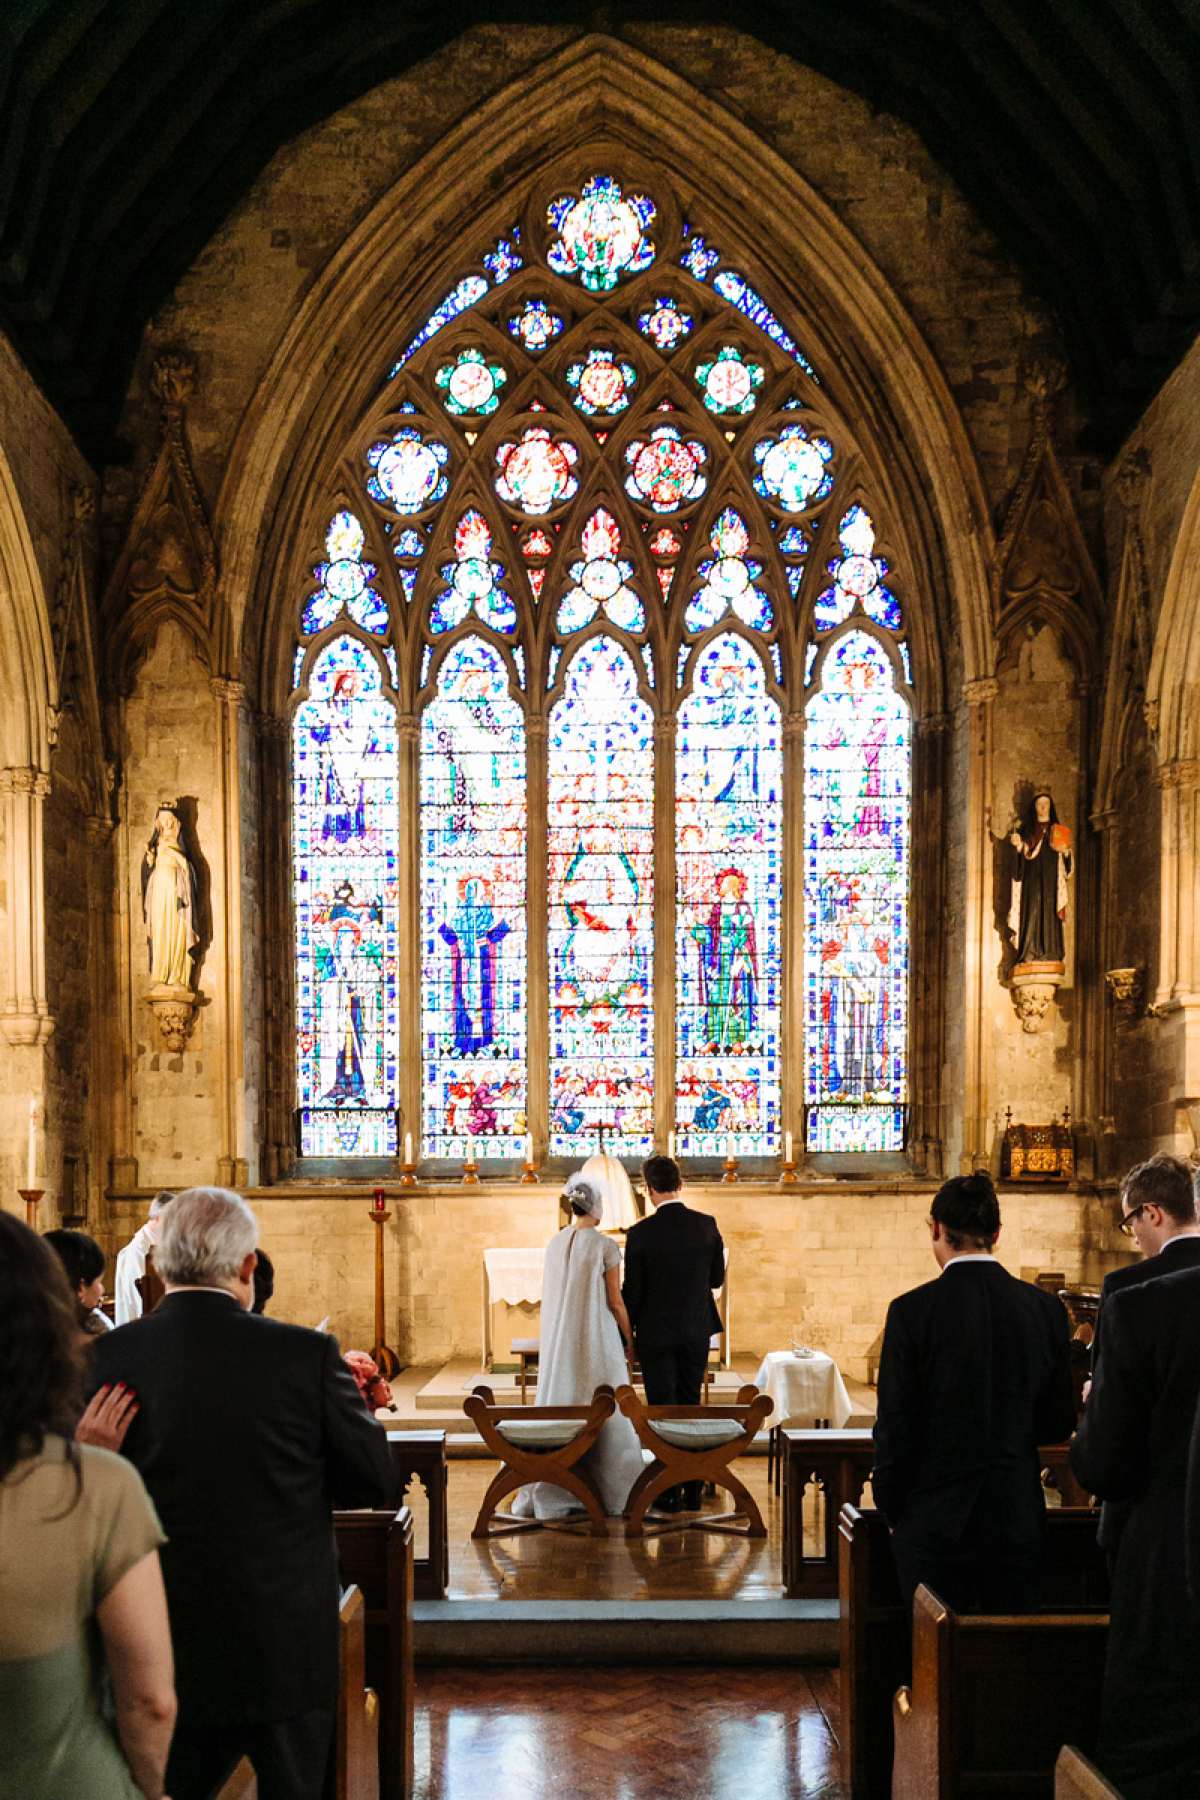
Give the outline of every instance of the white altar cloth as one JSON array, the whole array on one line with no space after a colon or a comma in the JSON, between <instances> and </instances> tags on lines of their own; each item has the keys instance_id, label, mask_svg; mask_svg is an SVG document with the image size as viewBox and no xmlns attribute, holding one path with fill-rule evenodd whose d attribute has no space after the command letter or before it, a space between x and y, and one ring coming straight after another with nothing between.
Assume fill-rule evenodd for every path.
<instances>
[{"instance_id":1,"label":"white altar cloth","mask_svg":"<svg viewBox=\"0 0 1200 1800\"><path fill-rule=\"evenodd\" d=\"M525 1303L538 1304L541 1300L545 1251L541 1248L517 1249L490 1248L483 1251L490 1300L501 1300L511 1305Z\"/></svg>"},{"instance_id":2,"label":"white altar cloth","mask_svg":"<svg viewBox=\"0 0 1200 1800\"><path fill-rule=\"evenodd\" d=\"M790 1351L768 1352L754 1379L755 1386L774 1400L774 1411L768 1420L772 1429L789 1424L803 1428L813 1428L815 1422L827 1420L832 1428L841 1429L854 1410L836 1363L824 1353L816 1352L810 1357L800 1358Z\"/></svg>"}]
</instances>

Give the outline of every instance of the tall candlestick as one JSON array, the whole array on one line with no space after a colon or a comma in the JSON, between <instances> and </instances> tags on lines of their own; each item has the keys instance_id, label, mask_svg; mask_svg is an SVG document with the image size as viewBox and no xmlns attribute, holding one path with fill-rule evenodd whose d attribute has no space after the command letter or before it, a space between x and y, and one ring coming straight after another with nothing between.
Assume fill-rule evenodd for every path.
<instances>
[{"instance_id":1,"label":"tall candlestick","mask_svg":"<svg viewBox=\"0 0 1200 1800\"><path fill-rule=\"evenodd\" d=\"M668 1131L668 1147L667 1154L673 1161L676 1154L676 1134L674 1130Z\"/></svg>"},{"instance_id":2,"label":"tall candlestick","mask_svg":"<svg viewBox=\"0 0 1200 1800\"><path fill-rule=\"evenodd\" d=\"M790 1164L793 1160L793 1134L788 1130L785 1134L785 1161Z\"/></svg>"},{"instance_id":3,"label":"tall candlestick","mask_svg":"<svg viewBox=\"0 0 1200 1800\"><path fill-rule=\"evenodd\" d=\"M38 1107L36 1099L31 1099L29 1103L27 1171L27 1189L33 1190L36 1185L36 1163Z\"/></svg>"}]
</instances>

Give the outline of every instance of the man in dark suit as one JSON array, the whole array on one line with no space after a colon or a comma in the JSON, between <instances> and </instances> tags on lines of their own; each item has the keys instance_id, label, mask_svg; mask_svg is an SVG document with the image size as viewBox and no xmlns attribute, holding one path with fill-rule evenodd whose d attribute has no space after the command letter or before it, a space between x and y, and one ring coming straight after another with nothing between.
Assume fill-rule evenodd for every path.
<instances>
[{"instance_id":1,"label":"man in dark suit","mask_svg":"<svg viewBox=\"0 0 1200 1800\"><path fill-rule=\"evenodd\" d=\"M654 1213L628 1230L623 1295L632 1326L649 1405L699 1405L712 1335L721 1329L713 1294L725 1279L724 1245L714 1218L692 1210L682 1202L680 1170L672 1158L655 1154L644 1162L642 1171ZM691 1483L669 1491L657 1502L660 1511L697 1510L702 1502L702 1483Z\"/></svg>"},{"instance_id":2,"label":"man in dark suit","mask_svg":"<svg viewBox=\"0 0 1200 1800\"><path fill-rule=\"evenodd\" d=\"M1083 1419L1070 1453L1074 1471L1088 1491L1127 1507L1114 1576L1096 1763L1128 1800L1189 1800L1200 1794L1200 1608L1188 1594L1185 1507L1189 1446L1200 1390L1200 1268L1187 1269L1117 1290L1106 1302L1103 1341Z\"/></svg>"},{"instance_id":3,"label":"man in dark suit","mask_svg":"<svg viewBox=\"0 0 1200 1800\"><path fill-rule=\"evenodd\" d=\"M161 1554L172 1629L179 1711L165 1785L173 1800L205 1800L233 1760L246 1754L256 1770L261 1800L320 1800L338 1695L338 1564L331 1515L334 1504L377 1507L392 1502L396 1483L385 1434L369 1415L332 1337L251 1314L257 1221L237 1194L199 1187L177 1197L165 1214L156 1257L168 1291L155 1312L110 1334L95 1347L95 1385L126 1383L139 1405L122 1450L142 1474L168 1537Z\"/></svg>"},{"instance_id":4,"label":"man in dark suit","mask_svg":"<svg viewBox=\"0 0 1200 1800\"><path fill-rule=\"evenodd\" d=\"M891 1528L893 1551L907 1604L923 1582L957 1612L979 1603L986 1611L1019 1612L1037 1610L1045 1507L1037 1452L1039 1444L1067 1439L1074 1426L1067 1314L1057 1298L1011 1276L993 1257L1001 1223L996 1191L986 1173L948 1180L933 1201L928 1229L940 1277L897 1298L889 1307L880 1362L873 1493Z\"/></svg>"},{"instance_id":5,"label":"man in dark suit","mask_svg":"<svg viewBox=\"0 0 1200 1800\"><path fill-rule=\"evenodd\" d=\"M1143 1259L1110 1272L1103 1281L1092 1346L1093 1379L1100 1359L1107 1308L1115 1292L1189 1268L1200 1267L1200 1222L1197 1218L1191 1166L1176 1157L1161 1154L1130 1170L1121 1184L1121 1229L1136 1242ZM1129 1506L1106 1501L1102 1508L1098 1540L1108 1553L1110 1570L1115 1572L1115 1558L1128 1515Z\"/></svg>"}]
</instances>

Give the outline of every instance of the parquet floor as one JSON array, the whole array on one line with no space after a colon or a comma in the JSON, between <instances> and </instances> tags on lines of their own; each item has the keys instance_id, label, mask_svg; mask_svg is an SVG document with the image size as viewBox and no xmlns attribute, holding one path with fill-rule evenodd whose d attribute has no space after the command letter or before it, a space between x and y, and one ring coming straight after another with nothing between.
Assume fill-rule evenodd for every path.
<instances>
[{"instance_id":1,"label":"parquet floor","mask_svg":"<svg viewBox=\"0 0 1200 1800\"><path fill-rule=\"evenodd\" d=\"M691 1668L419 1670L416 1700L416 1800L846 1800L837 1773L838 1677L834 1670L767 1667Z\"/></svg>"},{"instance_id":2,"label":"parquet floor","mask_svg":"<svg viewBox=\"0 0 1200 1800\"><path fill-rule=\"evenodd\" d=\"M477 1542L470 1536L485 1490L499 1467L494 1461L452 1460L449 1467L450 1598L461 1600L683 1599L770 1600L782 1598L781 1503L767 1488L765 1457L740 1458L736 1471L761 1508L769 1536L756 1541L680 1528L636 1543L624 1540L622 1520L610 1520L607 1540L548 1530ZM712 1512L728 1511L731 1502L723 1492L705 1503Z\"/></svg>"}]
</instances>

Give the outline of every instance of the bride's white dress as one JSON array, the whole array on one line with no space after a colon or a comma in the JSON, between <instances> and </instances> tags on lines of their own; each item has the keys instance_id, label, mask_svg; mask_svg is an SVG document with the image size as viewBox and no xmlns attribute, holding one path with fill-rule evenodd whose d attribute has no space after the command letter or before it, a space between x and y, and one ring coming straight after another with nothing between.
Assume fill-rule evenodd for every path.
<instances>
[{"instance_id":1,"label":"bride's white dress","mask_svg":"<svg viewBox=\"0 0 1200 1800\"><path fill-rule=\"evenodd\" d=\"M595 1228L567 1226L547 1246L544 1265L537 1386L537 1405L574 1405L590 1403L597 1386L605 1382L615 1388L629 1380L619 1328L606 1302L605 1271L621 1263L618 1245ZM631 1423L620 1411L606 1422L595 1444L581 1461L598 1485L608 1515L619 1515L644 1465L641 1447ZM511 1508L516 1516L561 1517L579 1504L566 1490L544 1482L521 1488Z\"/></svg>"}]
</instances>

